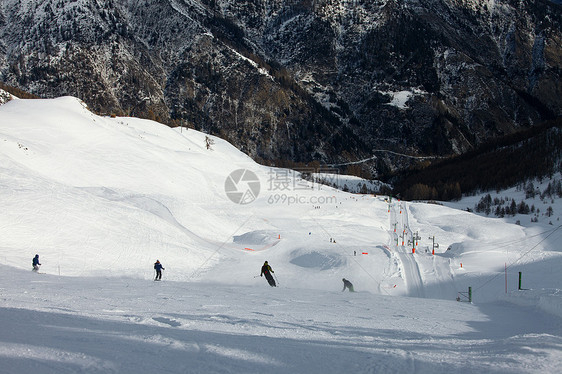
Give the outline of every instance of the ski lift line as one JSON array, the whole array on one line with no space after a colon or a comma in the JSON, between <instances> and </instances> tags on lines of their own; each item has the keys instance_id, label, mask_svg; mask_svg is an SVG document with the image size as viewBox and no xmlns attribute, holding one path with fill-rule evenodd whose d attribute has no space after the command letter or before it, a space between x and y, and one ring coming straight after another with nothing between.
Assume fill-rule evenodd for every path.
<instances>
[{"instance_id":1,"label":"ski lift line","mask_svg":"<svg viewBox=\"0 0 562 374\"><path fill-rule=\"evenodd\" d=\"M353 260L370 278L378 285L379 289L383 290L387 295L391 296L391 294L389 293L382 287L380 282L366 269L360 264L354 256ZM309 219L310 217L322 231L330 237L333 237L323 226L319 224L317 220L313 217L309 215ZM344 249L339 242L334 243L337 244L338 248L343 250Z\"/></svg>"},{"instance_id":2,"label":"ski lift line","mask_svg":"<svg viewBox=\"0 0 562 374\"><path fill-rule=\"evenodd\" d=\"M519 259L520 260L530 252L530 250L521 255L521 256L513 261L508 263L506 270L510 268L513 265L515 265L519 263ZM556 240L554 241L557 242L559 237L562 237L562 231L560 231L552 238ZM531 250L537 247L544 239L543 239L534 246L531 249ZM545 239L552 235L556 233L554 232L550 233Z\"/></svg>"},{"instance_id":3,"label":"ski lift line","mask_svg":"<svg viewBox=\"0 0 562 374\"><path fill-rule=\"evenodd\" d=\"M555 228L548 231L552 231L550 233L535 245L527 251L525 252L518 258L512 263L508 266L506 266L505 271L506 271L519 262L522 258L526 256L543 242L546 240L555 233L561 228L562 228L562 225L560 225ZM478 287L474 289L476 291L480 289L481 289L492 281L499 277L503 275L503 273L499 273L494 276L493 276Z\"/></svg>"},{"instance_id":4,"label":"ski lift line","mask_svg":"<svg viewBox=\"0 0 562 374\"><path fill-rule=\"evenodd\" d=\"M553 228L534 235L528 236L522 239L515 239L512 241L504 242L500 242L503 244L499 245L494 244L496 243L491 242L485 243L479 246L479 248L483 249L490 248L497 249L501 249L507 247L513 246L514 244L523 243L527 241L536 237L544 235L552 231L554 231L558 229L559 228Z\"/></svg>"},{"instance_id":5,"label":"ski lift line","mask_svg":"<svg viewBox=\"0 0 562 374\"><path fill-rule=\"evenodd\" d=\"M432 159L441 159L446 157L440 156L417 156L409 155L389 150L380 149L378 150L374 150L371 152L383 152L393 154L399 156L408 158L421 160ZM353 165L359 164L376 159L378 156L373 156L368 158L356 161L346 163L336 164L329 164L325 166L334 167Z\"/></svg>"},{"instance_id":6,"label":"ski lift line","mask_svg":"<svg viewBox=\"0 0 562 374\"><path fill-rule=\"evenodd\" d=\"M213 256L214 257L227 243L226 239L225 241L221 243L215 251L209 256L206 259L188 278L189 279L193 278L210 260ZM254 217L254 215L250 215L229 237L229 238L235 235L241 228L245 226L248 221Z\"/></svg>"},{"instance_id":7,"label":"ski lift line","mask_svg":"<svg viewBox=\"0 0 562 374\"><path fill-rule=\"evenodd\" d=\"M525 252L518 258L507 266L506 265L505 271L506 271L518 263L521 259L527 255L532 251L539 245L544 241L547 239L562 227L562 225L559 225L559 226L550 230L546 231L542 234L550 232L549 234L536 244L527 251ZM502 275L501 273L498 273L480 286L475 289L475 290L479 290L492 281L496 278Z\"/></svg>"},{"instance_id":8,"label":"ski lift line","mask_svg":"<svg viewBox=\"0 0 562 374\"><path fill-rule=\"evenodd\" d=\"M524 243L527 241L536 237L544 235L552 231L555 231L559 228L554 228L556 229L551 229L537 234L526 237L521 240L514 240L510 242L505 242L504 245L496 247L497 248L502 248L510 246L513 244L520 243Z\"/></svg>"}]
</instances>

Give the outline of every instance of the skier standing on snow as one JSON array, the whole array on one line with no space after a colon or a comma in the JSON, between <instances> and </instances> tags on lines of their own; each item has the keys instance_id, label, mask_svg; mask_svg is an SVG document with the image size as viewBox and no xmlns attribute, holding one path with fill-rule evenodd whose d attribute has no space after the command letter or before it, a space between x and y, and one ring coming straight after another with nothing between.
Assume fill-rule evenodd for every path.
<instances>
[{"instance_id":1,"label":"skier standing on snow","mask_svg":"<svg viewBox=\"0 0 562 374\"><path fill-rule=\"evenodd\" d=\"M162 274L162 270L165 270L162 265L159 261L158 259L154 265L154 268L156 272L156 276L155 280L161 280Z\"/></svg>"},{"instance_id":2,"label":"skier standing on snow","mask_svg":"<svg viewBox=\"0 0 562 374\"><path fill-rule=\"evenodd\" d=\"M32 261L33 271L38 271L41 264L39 262L39 256L40 255L36 254Z\"/></svg>"},{"instance_id":3,"label":"skier standing on snow","mask_svg":"<svg viewBox=\"0 0 562 374\"><path fill-rule=\"evenodd\" d=\"M265 261L265 262L261 269L261 273L260 276L266 275L265 276L268 282L271 287L276 287L276 283L271 273L275 273L269 265L267 261Z\"/></svg>"},{"instance_id":4,"label":"skier standing on snow","mask_svg":"<svg viewBox=\"0 0 562 374\"><path fill-rule=\"evenodd\" d=\"M344 288L343 286L342 292L345 291L346 288L348 288L350 292L355 292L353 286L353 284L349 281L344 278L342 278L343 284L344 282Z\"/></svg>"}]
</instances>

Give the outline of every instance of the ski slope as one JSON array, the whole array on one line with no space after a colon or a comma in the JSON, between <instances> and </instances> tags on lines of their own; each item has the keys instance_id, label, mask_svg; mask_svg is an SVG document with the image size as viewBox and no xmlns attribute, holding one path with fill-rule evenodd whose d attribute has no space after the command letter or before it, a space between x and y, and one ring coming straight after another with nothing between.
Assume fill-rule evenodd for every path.
<instances>
[{"instance_id":1,"label":"ski slope","mask_svg":"<svg viewBox=\"0 0 562 374\"><path fill-rule=\"evenodd\" d=\"M96 116L74 97L49 100L13 100L0 106L0 282L0 372L13 373L141 372L272 373L480 373L557 372L562 360L562 329L560 225L543 222L515 225L515 220L484 217L465 211L471 199L445 205L389 200L387 196L355 195L302 180L294 171L261 166L216 136L210 150L206 146L206 135L191 129L171 129L153 121ZM272 265L279 287L273 289L258 275L264 260ZM164 264L163 282L152 282L156 258ZM352 281L358 293L341 293L343 277ZM40 274L31 272L31 260L37 252L42 263ZM473 303L454 301L472 288ZM562 207L556 204L551 222L557 223ZM518 272L522 272L525 290L517 290ZM432 237L440 244L432 255ZM232 200L243 196L244 205Z\"/></svg>"}]
</instances>

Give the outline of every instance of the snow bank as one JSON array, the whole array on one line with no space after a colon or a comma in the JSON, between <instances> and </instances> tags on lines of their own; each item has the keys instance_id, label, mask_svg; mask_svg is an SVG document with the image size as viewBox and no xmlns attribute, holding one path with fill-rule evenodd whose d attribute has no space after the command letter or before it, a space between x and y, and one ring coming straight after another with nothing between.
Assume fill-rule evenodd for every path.
<instances>
[{"instance_id":1,"label":"snow bank","mask_svg":"<svg viewBox=\"0 0 562 374\"><path fill-rule=\"evenodd\" d=\"M503 299L509 302L518 305L538 308L546 312L556 316L562 318L562 290L558 289L544 289L540 290L522 290L512 291Z\"/></svg>"}]
</instances>

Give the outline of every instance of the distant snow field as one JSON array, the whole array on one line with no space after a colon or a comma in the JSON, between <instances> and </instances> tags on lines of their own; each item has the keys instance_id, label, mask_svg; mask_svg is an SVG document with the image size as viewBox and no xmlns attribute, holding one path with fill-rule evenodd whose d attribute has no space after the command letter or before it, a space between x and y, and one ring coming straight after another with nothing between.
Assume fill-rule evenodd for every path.
<instances>
[{"instance_id":1,"label":"distant snow field","mask_svg":"<svg viewBox=\"0 0 562 374\"><path fill-rule=\"evenodd\" d=\"M455 373L557 373L562 363L562 239L560 199L540 202L552 207L552 216L533 222L525 214L500 218L465 211L478 203L480 196L442 204L401 201L384 196L353 194L301 179L298 172L261 166L221 139L190 129L172 129L155 122L133 118L111 118L94 115L76 98L66 97L49 100L12 100L0 106L0 322L0 373ZM259 273L265 260L271 265L278 287L272 288ZM155 282L153 264L158 259L164 266L162 282ZM357 293L342 292L342 277L351 280ZM40 272L31 272L31 259L40 254ZM498 194L523 199L521 192L515 189Z\"/></svg>"}]
</instances>

